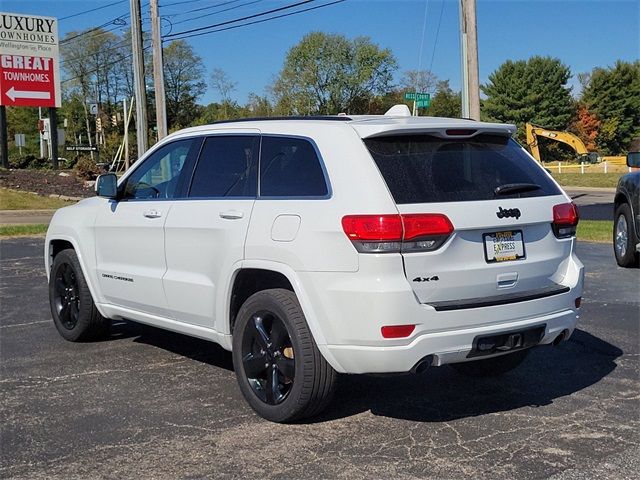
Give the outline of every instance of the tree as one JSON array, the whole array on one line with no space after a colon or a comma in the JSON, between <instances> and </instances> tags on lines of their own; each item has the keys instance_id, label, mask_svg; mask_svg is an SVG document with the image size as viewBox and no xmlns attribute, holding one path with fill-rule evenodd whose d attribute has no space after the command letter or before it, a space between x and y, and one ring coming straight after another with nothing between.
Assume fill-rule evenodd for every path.
<instances>
[{"instance_id":1,"label":"tree","mask_svg":"<svg viewBox=\"0 0 640 480\"><path fill-rule=\"evenodd\" d=\"M630 62L617 61L613 68L595 68L591 73L590 80L583 92L582 100L588 109L596 114L602 125L597 140L599 149L606 153L617 154L625 151L634 137L640 135L640 61Z\"/></svg>"},{"instance_id":2,"label":"tree","mask_svg":"<svg viewBox=\"0 0 640 480\"><path fill-rule=\"evenodd\" d=\"M439 84L437 76L428 70L406 70L404 73L400 83L404 90L408 92L416 92L433 93Z\"/></svg>"},{"instance_id":3,"label":"tree","mask_svg":"<svg viewBox=\"0 0 640 480\"><path fill-rule=\"evenodd\" d=\"M210 78L210 84L212 88L220 94L225 118L227 117L227 105L231 103L230 94L236 88L237 82L232 81L225 71L219 68L215 68L212 72Z\"/></svg>"},{"instance_id":4,"label":"tree","mask_svg":"<svg viewBox=\"0 0 640 480\"><path fill-rule=\"evenodd\" d=\"M430 107L428 107L426 114L430 116L440 117L459 118L461 115L461 96L459 92L457 93L452 90L449 85L449 80L438 81L436 88L436 94L432 97Z\"/></svg>"},{"instance_id":5,"label":"tree","mask_svg":"<svg viewBox=\"0 0 640 480\"><path fill-rule=\"evenodd\" d=\"M389 49L381 49L367 37L360 37L350 40L341 35L314 32L307 35L287 53L284 65L272 88L276 103L276 111L291 114L336 114L341 112L356 113L364 113L368 111L370 102L375 96L389 90L393 74L397 67L396 60Z\"/></svg>"},{"instance_id":6,"label":"tree","mask_svg":"<svg viewBox=\"0 0 640 480\"><path fill-rule=\"evenodd\" d=\"M550 129L564 130L574 115L574 107L570 89L567 84L571 74L570 69L555 58L535 56L527 60L512 61L508 60L489 76L489 82L481 87L487 97L482 104L482 115L486 120L514 123L518 126L518 137L522 142L525 138L525 122L531 122Z\"/></svg>"},{"instance_id":7,"label":"tree","mask_svg":"<svg viewBox=\"0 0 640 480\"><path fill-rule=\"evenodd\" d=\"M201 58L193 52L192 47L183 40L177 40L169 43L163 50L167 121L170 128L174 128L190 126L200 113L196 100L206 91L206 84L204 80L204 68Z\"/></svg>"},{"instance_id":8,"label":"tree","mask_svg":"<svg viewBox=\"0 0 640 480\"><path fill-rule=\"evenodd\" d=\"M593 152L597 151L597 147L596 140L598 136L600 128L600 122L595 114L588 109L584 104L579 103L577 107L576 116L569 129L579 137L584 143L588 151Z\"/></svg>"}]
</instances>

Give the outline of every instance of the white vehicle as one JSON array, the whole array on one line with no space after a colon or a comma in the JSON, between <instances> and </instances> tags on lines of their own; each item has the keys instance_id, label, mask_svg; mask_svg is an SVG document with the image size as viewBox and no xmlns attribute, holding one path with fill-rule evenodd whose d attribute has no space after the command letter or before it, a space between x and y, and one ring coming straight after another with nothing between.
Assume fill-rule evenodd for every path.
<instances>
[{"instance_id":1,"label":"white vehicle","mask_svg":"<svg viewBox=\"0 0 640 480\"><path fill-rule=\"evenodd\" d=\"M57 211L46 236L45 257L53 319L61 335L69 341L87 340L105 333L110 319L127 319L213 341L231 351L240 388L249 404L265 419L282 422L316 415L331 398L336 374L420 372L428 367L449 364L467 375L503 374L521 363L531 347L568 340L577 323L583 283L583 266L575 254L577 209L551 177L512 137L514 126L464 120L397 116L346 116L234 121L186 129L170 135L150 150L117 182L114 174L101 175L96 184L98 196Z\"/></svg>"}]
</instances>

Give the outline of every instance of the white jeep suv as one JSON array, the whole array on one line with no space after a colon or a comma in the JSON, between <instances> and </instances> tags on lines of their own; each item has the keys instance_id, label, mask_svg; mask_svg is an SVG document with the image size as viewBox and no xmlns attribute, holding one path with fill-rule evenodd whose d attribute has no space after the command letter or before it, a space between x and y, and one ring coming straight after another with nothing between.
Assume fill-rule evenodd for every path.
<instances>
[{"instance_id":1,"label":"white jeep suv","mask_svg":"<svg viewBox=\"0 0 640 480\"><path fill-rule=\"evenodd\" d=\"M511 138L515 126L442 118L391 116L338 116L232 121L181 130L165 138L144 155L118 182L112 173L97 179L97 196L57 211L46 236L45 255L52 314L59 333L69 341L89 340L105 333L111 319L128 319L216 342L231 351L240 388L248 403L264 418L282 423L318 414L329 401L337 373L421 372L428 367L450 364L465 375L498 375L518 366L533 346L565 341L576 327L583 283L583 266L575 255L577 211L570 199L538 163Z\"/></svg>"}]
</instances>

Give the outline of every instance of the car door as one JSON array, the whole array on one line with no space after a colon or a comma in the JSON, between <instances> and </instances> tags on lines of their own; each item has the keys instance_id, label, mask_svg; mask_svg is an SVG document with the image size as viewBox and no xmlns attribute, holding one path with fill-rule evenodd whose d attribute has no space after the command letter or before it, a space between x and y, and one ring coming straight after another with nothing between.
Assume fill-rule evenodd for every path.
<instances>
[{"instance_id":1,"label":"car door","mask_svg":"<svg viewBox=\"0 0 640 480\"><path fill-rule=\"evenodd\" d=\"M187 199L175 202L165 223L165 232L167 269L163 283L170 312L175 320L203 327L215 328L215 318L222 318L229 281L234 264L244 259L244 243L257 192L257 172L260 138L258 132L231 134L227 132L205 138L190 184Z\"/></svg>"},{"instance_id":2,"label":"car door","mask_svg":"<svg viewBox=\"0 0 640 480\"><path fill-rule=\"evenodd\" d=\"M97 215L95 225L97 277L106 301L114 305L159 316L167 316L167 304L162 285L162 279L166 269L164 237L163 227L175 198L181 196L187 163L190 155L194 155L202 139L188 138L166 143L145 157L135 169L119 186L119 200L107 202Z\"/></svg>"}]
</instances>

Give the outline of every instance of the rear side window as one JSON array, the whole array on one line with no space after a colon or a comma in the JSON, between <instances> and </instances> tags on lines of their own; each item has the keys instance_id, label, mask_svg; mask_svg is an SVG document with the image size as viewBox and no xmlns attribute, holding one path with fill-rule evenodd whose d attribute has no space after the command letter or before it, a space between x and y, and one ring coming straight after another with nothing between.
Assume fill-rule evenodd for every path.
<instances>
[{"instance_id":1,"label":"rear side window","mask_svg":"<svg viewBox=\"0 0 640 480\"><path fill-rule=\"evenodd\" d=\"M376 163L397 204L448 202L559 195L560 191L556 186L514 140L503 136L482 134L470 139L444 139L426 135L392 136L366 139L365 144ZM523 189L513 188L514 184L535 185Z\"/></svg>"},{"instance_id":2,"label":"rear side window","mask_svg":"<svg viewBox=\"0 0 640 480\"><path fill-rule=\"evenodd\" d=\"M255 197L257 190L257 172L259 137L255 136L233 135L235 136L220 136L208 137L205 141L196 167L193 176L189 197L219 198L224 197Z\"/></svg>"},{"instance_id":3,"label":"rear side window","mask_svg":"<svg viewBox=\"0 0 640 480\"><path fill-rule=\"evenodd\" d=\"M308 140L300 138L262 136L260 171L260 195L268 197L321 197L328 195L328 189L323 170L315 148Z\"/></svg>"}]
</instances>

